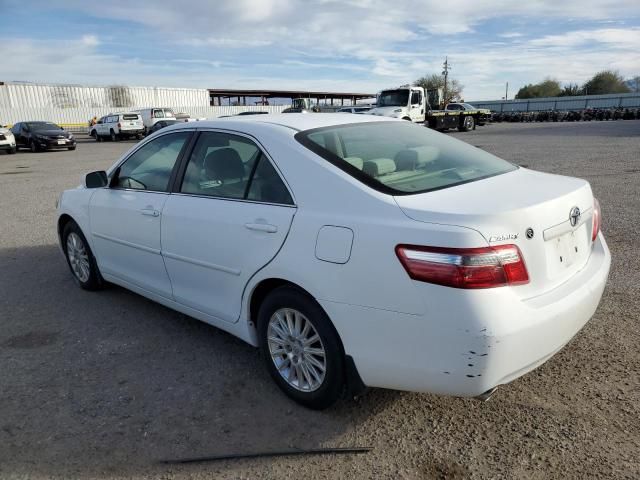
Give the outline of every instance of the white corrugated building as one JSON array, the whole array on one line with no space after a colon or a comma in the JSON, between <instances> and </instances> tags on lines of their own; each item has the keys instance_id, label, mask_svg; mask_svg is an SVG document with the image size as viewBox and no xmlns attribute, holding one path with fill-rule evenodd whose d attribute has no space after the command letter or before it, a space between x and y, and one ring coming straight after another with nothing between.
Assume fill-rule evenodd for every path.
<instances>
[{"instance_id":1,"label":"white corrugated building","mask_svg":"<svg viewBox=\"0 0 640 480\"><path fill-rule=\"evenodd\" d=\"M248 110L263 110L273 112L281 112L287 106L210 106L209 90L205 89L113 86L103 87L91 87L72 85L52 85L21 83L8 83L0 82L0 124L12 124L19 121L40 120L50 121L69 127L77 127L86 125L89 119L95 116L99 117L114 112L119 112L149 107L170 107L176 112L185 112L196 118L210 118L237 113Z\"/></svg>"}]
</instances>

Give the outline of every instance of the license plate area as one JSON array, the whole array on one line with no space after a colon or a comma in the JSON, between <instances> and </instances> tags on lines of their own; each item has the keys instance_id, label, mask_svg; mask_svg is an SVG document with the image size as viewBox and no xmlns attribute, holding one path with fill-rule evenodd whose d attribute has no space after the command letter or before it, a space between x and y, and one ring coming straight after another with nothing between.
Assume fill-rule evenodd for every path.
<instances>
[{"instance_id":1,"label":"license plate area","mask_svg":"<svg viewBox=\"0 0 640 480\"><path fill-rule=\"evenodd\" d=\"M588 258L590 249L587 227L585 222L577 229L556 237L545 242L546 249L547 265L550 278L556 278L570 274L582 267Z\"/></svg>"},{"instance_id":2,"label":"license plate area","mask_svg":"<svg viewBox=\"0 0 640 480\"><path fill-rule=\"evenodd\" d=\"M66 141L64 140L59 140L56 142L60 145L65 145L66 143Z\"/></svg>"}]
</instances>

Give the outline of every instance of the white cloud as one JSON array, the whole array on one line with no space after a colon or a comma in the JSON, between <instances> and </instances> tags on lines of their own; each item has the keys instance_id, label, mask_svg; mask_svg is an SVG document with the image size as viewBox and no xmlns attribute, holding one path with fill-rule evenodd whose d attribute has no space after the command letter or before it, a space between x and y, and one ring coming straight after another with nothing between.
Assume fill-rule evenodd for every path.
<instances>
[{"instance_id":1,"label":"white cloud","mask_svg":"<svg viewBox=\"0 0 640 480\"><path fill-rule=\"evenodd\" d=\"M531 41L531 45L542 47L562 48L598 44L598 43L609 44L617 48L631 47L636 49L640 48L640 28L635 28L614 28L590 30L578 30L556 35L550 35L537 39Z\"/></svg>"},{"instance_id":2,"label":"white cloud","mask_svg":"<svg viewBox=\"0 0 640 480\"><path fill-rule=\"evenodd\" d=\"M508 39L518 38L524 36L524 34L520 32L507 32L497 35L500 37Z\"/></svg>"},{"instance_id":3,"label":"white cloud","mask_svg":"<svg viewBox=\"0 0 640 480\"><path fill-rule=\"evenodd\" d=\"M81 39L81 43L86 46L91 47L99 46L100 42L97 36L93 35L84 35Z\"/></svg>"}]
</instances>

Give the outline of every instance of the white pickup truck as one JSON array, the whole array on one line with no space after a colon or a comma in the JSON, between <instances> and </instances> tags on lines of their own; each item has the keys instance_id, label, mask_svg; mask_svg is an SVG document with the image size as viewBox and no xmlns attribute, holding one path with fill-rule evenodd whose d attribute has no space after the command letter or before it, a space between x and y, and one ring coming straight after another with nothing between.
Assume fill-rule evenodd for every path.
<instances>
[{"instance_id":1,"label":"white pickup truck","mask_svg":"<svg viewBox=\"0 0 640 480\"><path fill-rule=\"evenodd\" d=\"M486 111L478 109L472 110L453 108L442 110L432 110L430 104L439 103L438 101L429 102L429 100L439 96L438 92L425 91L423 87L403 86L398 88L383 90L378 93L376 107L366 114L399 118L416 123L423 123L429 127L438 130L446 130L450 128L456 128L460 131L474 130L477 125L485 124L487 117ZM449 104L453 106L462 104Z\"/></svg>"}]
</instances>

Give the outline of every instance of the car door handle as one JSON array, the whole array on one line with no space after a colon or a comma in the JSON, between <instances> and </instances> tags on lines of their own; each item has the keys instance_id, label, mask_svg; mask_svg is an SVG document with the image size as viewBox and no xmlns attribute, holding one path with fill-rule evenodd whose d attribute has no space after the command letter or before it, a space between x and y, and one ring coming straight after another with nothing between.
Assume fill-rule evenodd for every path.
<instances>
[{"instance_id":1,"label":"car door handle","mask_svg":"<svg viewBox=\"0 0 640 480\"><path fill-rule=\"evenodd\" d=\"M154 217L158 217L160 214L160 212L159 211L152 208L145 208L140 210L141 214Z\"/></svg>"},{"instance_id":2,"label":"car door handle","mask_svg":"<svg viewBox=\"0 0 640 480\"><path fill-rule=\"evenodd\" d=\"M276 233L278 229L277 230L277 226L269 224L261 223L245 223L245 227L250 230L266 232L267 233Z\"/></svg>"}]
</instances>

